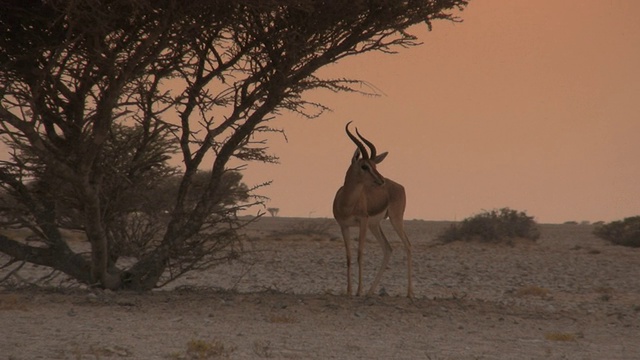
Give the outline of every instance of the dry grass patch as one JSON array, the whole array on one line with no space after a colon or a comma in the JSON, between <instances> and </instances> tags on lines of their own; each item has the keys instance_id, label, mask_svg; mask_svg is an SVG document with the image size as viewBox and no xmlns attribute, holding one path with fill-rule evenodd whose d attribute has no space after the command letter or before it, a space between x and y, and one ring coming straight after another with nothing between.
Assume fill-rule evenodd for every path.
<instances>
[{"instance_id":1,"label":"dry grass patch","mask_svg":"<svg viewBox=\"0 0 640 360\"><path fill-rule=\"evenodd\" d=\"M607 301L611 300L613 296L615 291L614 289L610 287L602 286L603 287L598 287L594 289L595 292L599 294L599 300L606 302Z\"/></svg>"},{"instance_id":2,"label":"dry grass patch","mask_svg":"<svg viewBox=\"0 0 640 360\"><path fill-rule=\"evenodd\" d=\"M550 293L549 289L537 286L525 286L516 290L515 295L519 297L522 297L535 296L543 298L547 297Z\"/></svg>"},{"instance_id":3,"label":"dry grass patch","mask_svg":"<svg viewBox=\"0 0 640 360\"><path fill-rule=\"evenodd\" d=\"M0 296L0 311L8 310L12 310L29 311L25 303L22 298L16 295L12 294L9 294Z\"/></svg>"},{"instance_id":4,"label":"dry grass patch","mask_svg":"<svg viewBox=\"0 0 640 360\"><path fill-rule=\"evenodd\" d=\"M133 356L132 351L125 347L121 346L108 346L92 344L91 345L75 343L70 350L60 350L55 353L54 358L75 359L94 359L117 358L128 358Z\"/></svg>"},{"instance_id":5,"label":"dry grass patch","mask_svg":"<svg viewBox=\"0 0 640 360\"><path fill-rule=\"evenodd\" d=\"M546 340L553 341L565 342L569 342L576 341L577 336L573 333L557 332L549 332L544 335Z\"/></svg>"},{"instance_id":6,"label":"dry grass patch","mask_svg":"<svg viewBox=\"0 0 640 360\"><path fill-rule=\"evenodd\" d=\"M614 288L606 286L595 287L595 292L603 294L612 294L615 292Z\"/></svg>"},{"instance_id":7,"label":"dry grass patch","mask_svg":"<svg viewBox=\"0 0 640 360\"><path fill-rule=\"evenodd\" d=\"M270 323L281 324L287 324L298 323L297 319L293 316L289 315L285 315L273 314L266 320Z\"/></svg>"},{"instance_id":8,"label":"dry grass patch","mask_svg":"<svg viewBox=\"0 0 640 360\"><path fill-rule=\"evenodd\" d=\"M177 360L202 360L218 358L229 358L236 349L236 346L227 346L223 343L217 340L209 342L202 340L191 340L187 343L187 347L185 353L174 353L169 356L170 359Z\"/></svg>"}]
</instances>

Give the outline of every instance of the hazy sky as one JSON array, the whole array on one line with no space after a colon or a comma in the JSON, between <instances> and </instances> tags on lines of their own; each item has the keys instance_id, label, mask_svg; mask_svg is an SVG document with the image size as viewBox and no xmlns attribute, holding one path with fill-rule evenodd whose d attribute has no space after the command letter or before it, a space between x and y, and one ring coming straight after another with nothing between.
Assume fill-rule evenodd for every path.
<instances>
[{"instance_id":1,"label":"hazy sky","mask_svg":"<svg viewBox=\"0 0 640 360\"><path fill-rule=\"evenodd\" d=\"M475 1L462 13L463 23L436 22L431 33L423 25L412 30L424 44L392 56L373 54L353 58L329 67L323 74L338 77L350 77L368 81L380 91L381 97L364 97L359 95L315 93L312 99L322 101L334 110L315 120L309 120L286 113L273 124L285 129L289 142L278 136L268 143L281 160L281 165L250 164L244 180L251 185L273 179L273 185L259 192L272 198L268 206L280 208L280 216L331 216L331 205L335 192L341 184L355 147L344 133L344 124L350 120L381 150L391 153L378 168L383 175L404 184L409 198L405 219L459 220L487 209L506 207L525 211L542 222L615 220L640 213L640 23L637 19L640 2L631 0L533 0Z\"/></svg>"},{"instance_id":2,"label":"hazy sky","mask_svg":"<svg viewBox=\"0 0 640 360\"><path fill-rule=\"evenodd\" d=\"M334 109L313 121L286 112L271 125L285 129L289 142L278 136L269 140L271 151L280 157L281 165L250 164L243 178L250 186L272 180L274 184L258 191L272 199L266 206L280 208L280 216L331 217L331 205L336 191L341 185L355 147L344 133L344 125L350 120L382 151L391 153L377 169L385 176L406 186L408 200L405 219L460 220L484 210L505 207L526 211L542 222L555 223L572 220L609 221L640 214L640 20L640 0L474 0L462 14L463 23L435 22L432 33L423 24L411 30L424 44L393 55L371 54L351 58L323 69L323 76L363 79L379 90L381 97L315 92L310 97Z\"/></svg>"}]
</instances>

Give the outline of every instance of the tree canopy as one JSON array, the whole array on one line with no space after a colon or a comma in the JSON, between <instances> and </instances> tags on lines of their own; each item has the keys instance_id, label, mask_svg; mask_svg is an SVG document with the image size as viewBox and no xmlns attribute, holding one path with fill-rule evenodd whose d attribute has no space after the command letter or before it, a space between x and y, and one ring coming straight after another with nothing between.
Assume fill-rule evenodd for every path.
<instances>
[{"instance_id":1,"label":"tree canopy","mask_svg":"<svg viewBox=\"0 0 640 360\"><path fill-rule=\"evenodd\" d=\"M233 206L221 205L220 191L233 164L249 161L275 162L278 158L269 153L262 133L272 131L268 121L287 111L310 117L318 116L326 106L306 101L303 95L310 90L355 91L357 81L349 79L323 79L315 75L317 70L343 58L372 51L393 52L400 48L420 44L406 29L421 22L430 27L434 20L458 21L454 13L468 5L466 0L283 0L279 1L233 0L12 0L4 1L0 19L0 136L11 148L10 158L0 163L0 185L20 203L20 224L32 230L40 242L36 246L6 235L0 235L0 251L15 259L52 267L86 284L113 289L125 288L150 289L161 284L168 274L181 273L210 263L215 254L232 243L215 239L235 239L223 224L234 223ZM181 159L180 180L154 247L126 266L113 261L114 241L108 234L110 207L118 191L130 192L148 180L168 174L162 170L169 155ZM90 245L90 257L72 250L61 230L65 219L49 195L62 186L78 205L83 230ZM28 185L39 173L46 173L47 183L39 188ZM193 180L200 169L208 172L205 183ZM171 147L157 146L172 138ZM128 136L136 141L119 143Z\"/></svg>"}]
</instances>

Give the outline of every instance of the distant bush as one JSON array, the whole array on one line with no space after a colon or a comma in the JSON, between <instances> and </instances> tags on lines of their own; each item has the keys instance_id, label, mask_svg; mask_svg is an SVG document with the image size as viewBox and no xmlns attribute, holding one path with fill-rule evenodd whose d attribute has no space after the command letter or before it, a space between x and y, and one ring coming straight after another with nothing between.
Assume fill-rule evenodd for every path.
<instances>
[{"instance_id":1,"label":"distant bush","mask_svg":"<svg viewBox=\"0 0 640 360\"><path fill-rule=\"evenodd\" d=\"M528 216L525 212L520 212L507 208L503 208L497 210L485 211L477 215L465 219L461 222L457 224L453 224L442 233L438 238L438 240L446 243L461 240L478 240L484 242L498 242L509 241L519 238L533 240L537 240L540 235L537 225L533 217Z\"/></svg>"},{"instance_id":2,"label":"distant bush","mask_svg":"<svg viewBox=\"0 0 640 360\"><path fill-rule=\"evenodd\" d=\"M598 226L594 229L593 234L598 237L616 244L631 247L640 247L640 216L636 216L632 217L629 217L622 220L612 222Z\"/></svg>"},{"instance_id":3,"label":"distant bush","mask_svg":"<svg viewBox=\"0 0 640 360\"><path fill-rule=\"evenodd\" d=\"M294 237L305 236L317 240L332 239L332 240L336 238L332 231L335 227L335 222L327 219L310 219L298 221L284 229L273 232L272 236L279 238Z\"/></svg>"}]
</instances>

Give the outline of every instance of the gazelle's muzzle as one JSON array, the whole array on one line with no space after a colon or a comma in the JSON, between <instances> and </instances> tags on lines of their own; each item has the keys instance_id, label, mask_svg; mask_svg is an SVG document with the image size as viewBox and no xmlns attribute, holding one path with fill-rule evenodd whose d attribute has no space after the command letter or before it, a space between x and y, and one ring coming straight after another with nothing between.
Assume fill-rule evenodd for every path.
<instances>
[{"instance_id":1,"label":"gazelle's muzzle","mask_svg":"<svg viewBox=\"0 0 640 360\"><path fill-rule=\"evenodd\" d=\"M380 186L384 185L385 181L385 179L377 170L373 169L372 168L371 174L374 180L374 183Z\"/></svg>"}]
</instances>

